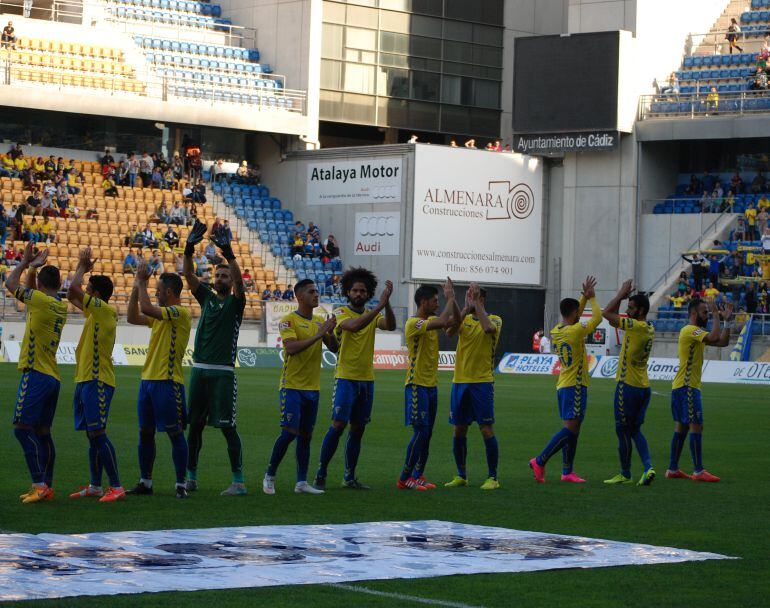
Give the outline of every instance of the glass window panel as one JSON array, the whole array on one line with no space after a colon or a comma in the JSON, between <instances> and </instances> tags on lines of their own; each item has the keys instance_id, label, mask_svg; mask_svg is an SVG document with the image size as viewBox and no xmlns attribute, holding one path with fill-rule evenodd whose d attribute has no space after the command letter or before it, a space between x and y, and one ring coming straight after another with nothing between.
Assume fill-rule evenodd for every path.
<instances>
[{"instance_id":1,"label":"glass window panel","mask_svg":"<svg viewBox=\"0 0 770 608\"><path fill-rule=\"evenodd\" d=\"M346 37L345 44L346 48L351 48L367 50L376 50L376 31L367 29L348 27L346 33Z\"/></svg>"},{"instance_id":2,"label":"glass window panel","mask_svg":"<svg viewBox=\"0 0 770 608\"><path fill-rule=\"evenodd\" d=\"M449 20L444 20L444 36L447 40L454 41L472 42L473 34L473 27L471 23Z\"/></svg>"},{"instance_id":3,"label":"glass window panel","mask_svg":"<svg viewBox=\"0 0 770 608\"><path fill-rule=\"evenodd\" d=\"M498 67L502 67L502 49L498 47L473 46L473 58L472 63Z\"/></svg>"},{"instance_id":4,"label":"glass window panel","mask_svg":"<svg viewBox=\"0 0 770 608\"><path fill-rule=\"evenodd\" d=\"M352 25L376 28L378 27L378 13L377 9L359 7L357 6L348 6L347 13L347 24Z\"/></svg>"},{"instance_id":5,"label":"glass window panel","mask_svg":"<svg viewBox=\"0 0 770 608\"><path fill-rule=\"evenodd\" d=\"M380 28L383 30L402 33L406 34L410 33L410 25L411 17L409 14L390 11L381 11L380 16L381 17Z\"/></svg>"},{"instance_id":6,"label":"glass window panel","mask_svg":"<svg viewBox=\"0 0 770 608\"><path fill-rule=\"evenodd\" d=\"M437 39L432 39L423 37L411 36L409 40L410 50L410 54L425 57L432 57L437 59L441 59L441 40Z\"/></svg>"},{"instance_id":7,"label":"glass window panel","mask_svg":"<svg viewBox=\"0 0 770 608\"><path fill-rule=\"evenodd\" d=\"M382 51L395 53L408 54L409 52L409 37L402 34L387 32L380 32L380 48Z\"/></svg>"},{"instance_id":8,"label":"glass window panel","mask_svg":"<svg viewBox=\"0 0 770 608\"><path fill-rule=\"evenodd\" d=\"M377 124L384 126L408 126L408 101L400 99L392 99L381 97L378 100L378 109Z\"/></svg>"},{"instance_id":9,"label":"glass window panel","mask_svg":"<svg viewBox=\"0 0 770 608\"><path fill-rule=\"evenodd\" d=\"M411 129L416 129L428 131L434 131L439 129L439 108L441 107L436 104L425 103L410 101L408 105L408 122L407 126Z\"/></svg>"},{"instance_id":10,"label":"glass window panel","mask_svg":"<svg viewBox=\"0 0 770 608\"><path fill-rule=\"evenodd\" d=\"M325 1L323 4L323 20L328 22L343 23L345 22L345 15L346 9L345 5L334 2Z\"/></svg>"},{"instance_id":11,"label":"glass window panel","mask_svg":"<svg viewBox=\"0 0 770 608\"><path fill-rule=\"evenodd\" d=\"M420 70L440 72L441 70L441 63L440 61L416 57L410 57L409 60L409 65L412 69L416 69Z\"/></svg>"},{"instance_id":12,"label":"glass window panel","mask_svg":"<svg viewBox=\"0 0 770 608\"><path fill-rule=\"evenodd\" d=\"M437 16L442 16L443 12L443 8L442 6L443 0L412 0L411 7L412 12Z\"/></svg>"},{"instance_id":13,"label":"glass window panel","mask_svg":"<svg viewBox=\"0 0 770 608\"><path fill-rule=\"evenodd\" d=\"M354 5L359 5L369 7L375 7L377 3L376 0L346 0L349 4Z\"/></svg>"},{"instance_id":14,"label":"glass window panel","mask_svg":"<svg viewBox=\"0 0 770 608\"><path fill-rule=\"evenodd\" d=\"M485 45L491 45L501 47L503 43L502 38L502 28L479 25L473 25L473 42Z\"/></svg>"},{"instance_id":15,"label":"glass window panel","mask_svg":"<svg viewBox=\"0 0 770 608\"><path fill-rule=\"evenodd\" d=\"M321 65L321 88L338 90L342 89L342 63L337 61L322 60Z\"/></svg>"},{"instance_id":16,"label":"glass window panel","mask_svg":"<svg viewBox=\"0 0 770 608\"><path fill-rule=\"evenodd\" d=\"M441 101L447 103L460 105L460 85L461 79L456 76L442 76L442 84Z\"/></svg>"},{"instance_id":17,"label":"glass window panel","mask_svg":"<svg viewBox=\"0 0 770 608\"><path fill-rule=\"evenodd\" d=\"M435 37L441 38L442 34L442 20L418 15L413 15L411 18L411 33L419 35Z\"/></svg>"},{"instance_id":18,"label":"glass window panel","mask_svg":"<svg viewBox=\"0 0 770 608\"><path fill-rule=\"evenodd\" d=\"M482 14L480 20L486 23L503 26L504 21L504 0L483 0L485 1L477 3L481 6Z\"/></svg>"},{"instance_id":19,"label":"glass window panel","mask_svg":"<svg viewBox=\"0 0 770 608\"><path fill-rule=\"evenodd\" d=\"M405 98L409 97L409 74L408 70L389 68L386 73L386 85L385 92L380 94L385 94L391 97L401 97Z\"/></svg>"},{"instance_id":20,"label":"glass window panel","mask_svg":"<svg viewBox=\"0 0 770 608\"><path fill-rule=\"evenodd\" d=\"M389 9L395 11L400 11L411 12L411 4L410 0L380 0L379 5L381 9Z\"/></svg>"},{"instance_id":21,"label":"glass window panel","mask_svg":"<svg viewBox=\"0 0 770 608\"><path fill-rule=\"evenodd\" d=\"M344 89L345 91L368 94L375 94L375 66L350 63L345 63Z\"/></svg>"},{"instance_id":22,"label":"glass window panel","mask_svg":"<svg viewBox=\"0 0 770 608\"><path fill-rule=\"evenodd\" d=\"M474 80L474 106L489 108L499 108L500 83L486 80Z\"/></svg>"},{"instance_id":23,"label":"glass window panel","mask_svg":"<svg viewBox=\"0 0 770 608\"><path fill-rule=\"evenodd\" d=\"M429 101L438 101L439 91L440 75L434 73L413 71L411 74L411 98Z\"/></svg>"},{"instance_id":24,"label":"glass window panel","mask_svg":"<svg viewBox=\"0 0 770 608\"><path fill-rule=\"evenodd\" d=\"M342 59L343 37L344 27L342 26L323 23L322 46L322 57L338 59Z\"/></svg>"},{"instance_id":25,"label":"glass window panel","mask_svg":"<svg viewBox=\"0 0 770 608\"><path fill-rule=\"evenodd\" d=\"M345 93L343 99L343 105L342 112L344 120L353 122L369 124L374 124L376 107L376 96L355 95L350 93Z\"/></svg>"},{"instance_id":26,"label":"glass window panel","mask_svg":"<svg viewBox=\"0 0 770 608\"><path fill-rule=\"evenodd\" d=\"M381 65L389 66L402 67L407 68L409 65L409 57L405 55L399 55L380 53L379 56L379 61Z\"/></svg>"},{"instance_id":27,"label":"glass window panel","mask_svg":"<svg viewBox=\"0 0 770 608\"><path fill-rule=\"evenodd\" d=\"M319 106L320 118L323 120L339 120L343 118L342 113L342 92L327 91L321 90L320 93L320 102Z\"/></svg>"},{"instance_id":28,"label":"glass window panel","mask_svg":"<svg viewBox=\"0 0 770 608\"><path fill-rule=\"evenodd\" d=\"M488 136L492 138L499 138L500 130L500 111L477 109L474 108L470 110L470 116L471 132L480 135Z\"/></svg>"},{"instance_id":29,"label":"glass window panel","mask_svg":"<svg viewBox=\"0 0 770 608\"><path fill-rule=\"evenodd\" d=\"M470 109L462 106L455 106L441 105L441 130L448 133L467 134L471 133L470 126Z\"/></svg>"},{"instance_id":30,"label":"glass window panel","mask_svg":"<svg viewBox=\"0 0 770 608\"><path fill-rule=\"evenodd\" d=\"M466 63L471 62L473 58L473 49L472 45L456 42L444 40L444 60Z\"/></svg>"}]
</instances>

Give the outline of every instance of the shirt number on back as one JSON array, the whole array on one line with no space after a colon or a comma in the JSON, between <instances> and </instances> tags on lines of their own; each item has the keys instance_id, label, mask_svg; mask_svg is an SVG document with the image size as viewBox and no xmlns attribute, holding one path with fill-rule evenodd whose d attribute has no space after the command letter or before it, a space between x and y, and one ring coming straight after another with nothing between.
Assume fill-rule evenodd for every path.
<instances>
[{"instance_id":1,"label":"shirt number on back","mask_svg":"<svg viewBox=\"0 0 770 608\"><path fill-rule=\"evenodd\" d=\"M572 350L569 344L563 342L559 347L559 357L562 367L569 367L572 363Z\"/></svg>"}]
</instances>

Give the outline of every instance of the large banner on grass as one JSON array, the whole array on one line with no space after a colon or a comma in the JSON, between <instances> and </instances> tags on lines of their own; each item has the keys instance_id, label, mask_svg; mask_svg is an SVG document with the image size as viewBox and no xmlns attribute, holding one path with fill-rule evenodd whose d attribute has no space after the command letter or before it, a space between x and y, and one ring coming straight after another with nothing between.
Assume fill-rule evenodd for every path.
<instances>
[{"instance_id":1,"label":"large banner on grass","mask_svg":"<svg viewBox=\"0 0 770 608\"><path fill-rule=\"evenodd\" d=\"M770 384L770 362L752 362L706 360L703 365L702 374L702 381L708 383L751 384ZM556 355L530 353L506 353L501 359L498 368L499 373L518 374L554 375L559 373L560 363ZM673 381L679 367L679 359L671 358L652 357L648 361L648 375L651 380ZM618 365L618 356L603 356L596 358L589 356L589 369L593 378L615 379Z\"/></svg>"},{"instance_id":2,"label":"large banner on grass","mask_svg":"<svg viewBox=\"0 0 770 608\"><path fill-rule=\"evenodd\" d=\"M722 555L681 549L431 520L427 521L164 530L110 532L71 535L49 534L0 534L0 600L13 601L171 591L189 591L286 585L331 584L365 580L410 579L455 575L526 572L556 569L658 564L730 558ZM365 605L365 600L347 599L350 605ZM451 598L452 585L446 585L447 595Z\"/></svg>"}]
</instances>

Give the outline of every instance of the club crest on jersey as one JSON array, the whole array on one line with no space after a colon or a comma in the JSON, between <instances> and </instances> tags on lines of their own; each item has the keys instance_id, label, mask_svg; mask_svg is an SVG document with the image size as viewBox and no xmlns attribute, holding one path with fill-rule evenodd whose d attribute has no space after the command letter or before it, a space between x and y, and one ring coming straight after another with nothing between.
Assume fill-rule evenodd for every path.
<instances>
[{"instance_id":1,"label":"club crest on jersey","mask_svg":"<svg viewBox=\"0 0 770 608\"><path fill-rule=\"evenodd\" d=\"M290 328L291 325L289 321L283 321L279 323L279 330L284 330Z\"/></svg>"},{"instance_id":2,"label":"club crest on jersey","mask_svg":"<svg viewBox=\"0 0 770 608\"><path fill-rule=\"evenodd\" d=\"M695 329L692 334L693 336L697 336L702 334L705 333L705 330L698 328L700 329Z\"/></svg>"},{"instance_id":3,"label":"club crest on jersey","mask_svg":"<svg viewBox=\"0 0 770 608\"><path fill-rule=\"evenodd\" d=\"M415 327L418 329L419 329L424 325L425 321L424 319L420 319L415 323Z\"/></svg>"}]
</instances>

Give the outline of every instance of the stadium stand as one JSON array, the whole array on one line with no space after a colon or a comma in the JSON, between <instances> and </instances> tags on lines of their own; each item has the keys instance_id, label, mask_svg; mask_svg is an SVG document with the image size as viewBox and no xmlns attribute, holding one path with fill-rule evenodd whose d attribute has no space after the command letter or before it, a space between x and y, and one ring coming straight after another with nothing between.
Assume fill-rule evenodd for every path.
<instances>
[{"instance_id":1,"label":"stadium stand","mask_svg":"<svg viewBox=\"0 0 770 608\"><path fill-rule=\"evenodd\" d=\"M117 186L118 197L105 197L102 182L101 165L95 161L74 161L75 168L83 174L82 192L72 195L73 204L80 212L78 217L54 217L50 219L55 236L52 242L40 241L38 247L48 247L49 261L60 268L63 276L75 269L81 247L90 246L97 261L94 272L103 272L111 276L115 283L114 300L121 314L125 316L132 283L131 274L123 274L123 262L130 251L138 250L124 239L134 225L142 227L150 223L162 234L168 226L158 222L155 212L161 203L172 204L183 200L181 189L186 182L180 182L179 189L167 190L138 187ZM249 293L245 319L257 320L261 317L260 293L267 289L286 291L286 284L276 282L275 272L264 267L261 256L252 253L247 242L238 241L234 233L236 249L242 267L250 269L253 282L253 290ZM28 193L24 191L22 179L3 176L0 180L0 194L4 207L14 210L25 204ZM177 255L182 252L181 248L164 248L157 252L166 269L174 269ZM207 203L197 206L197 216L211 226L215 218L212 206ZM18 253L24 246L24 240L9 240L5 243L6 259L14 259L7 251ZM200 306L186 293L184 303L192 308L194 316L200 315ZM189 226L174 226L183 245ZM23 222L26 227L32 222L33 216L23 215ZM1 154L0 166L8 155ZM23 304L16 303L17 310L23 310Z\"/></svg>"},{"instance_id":2,"label":"stadium stand","mask_svg":"<svg viewBox=\"0 0 770 608\"><path fill-rule=\"evenodd\" d=\"M689 179L684 175L680 175L675 191L663 201L657 203L653 209L653 214L672 214L704 213L717 211L731 213L744 213L749 206L755 205L763 196L770 197L770 186L766 185L759 189L753 188L747 184L752 184L757 176L757 173L747 173L742 178L744 185L738 192L732 192L732 198L727 197L732 189L731 182L734 174L729 173L709 175L709 183L703 184L703 180L693 175ZM711 196L718 181L721 185L723 195L718 198ZM710 194L707 209L702 201L704 191ZM691 183L693 178L697 181L698 185Z\"/></svg>"}]
</instances>

